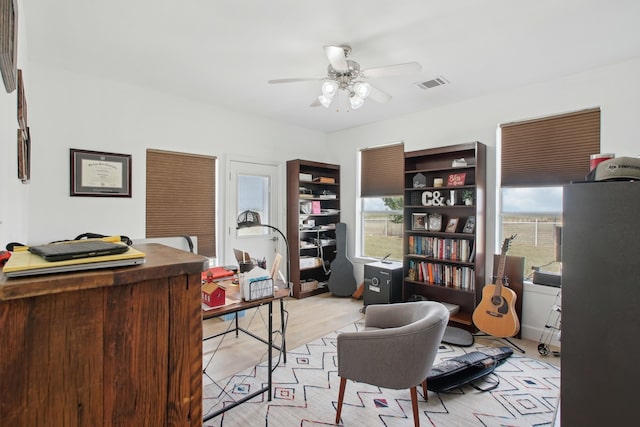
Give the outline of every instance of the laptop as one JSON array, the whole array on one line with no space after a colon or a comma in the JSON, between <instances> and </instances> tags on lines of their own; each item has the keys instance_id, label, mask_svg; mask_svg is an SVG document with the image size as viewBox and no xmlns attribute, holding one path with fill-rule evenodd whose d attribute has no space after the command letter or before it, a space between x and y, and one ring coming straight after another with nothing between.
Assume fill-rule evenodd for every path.
<instances>
[{"instance_id":1,"label":"laptop","mask_svg":"<svg viewBox=\"0 0 640 427\"><path fill-rule=\"evenodd\" d=\"M126 248L126 252L120 254L100 256L95 256L59 261L46 261L40 256L30 252L26 247L16 247L12 255L3 268L4 275L11 278L56 273L74 272L78 271L108 268L140 265L145 263L145 254L132 247L121 245Z\"/></svg>"},{"instance_id":2,"label":"laptop","mask_svg":"<svg viewBox=\"0 0 640 427\"><path fill-rule=\"evenodd\" d=\"M92 257L120 254L126 252L130 248L126 245L100 240L82 240L78 241L63 242L28 247L29 252L41 256L45 261L53 262Z\"/></svg>"}]
</instances>

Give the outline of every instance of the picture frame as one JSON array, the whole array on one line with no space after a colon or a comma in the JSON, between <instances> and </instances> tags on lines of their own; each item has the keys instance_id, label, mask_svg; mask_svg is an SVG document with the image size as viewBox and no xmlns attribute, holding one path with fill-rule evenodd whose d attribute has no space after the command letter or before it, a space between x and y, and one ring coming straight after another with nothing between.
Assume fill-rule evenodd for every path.
<instances>
[{"instance_id":1,"label":"picture frame","mask_svg":"<svg viewBox=\"0 0 640 427\"><path fill-rule=\"evenodd\" d=\"M18 68L17 81L17 118L19 126L23 130L27 129L28 124L27 117L27 104L26 100L24 84L22 74L22 70Z\"/></svg>"},{"instance_id":2,"label":"picture frame","mask_svg":"<svg viewBox=\"0 0 640 427\"><path fill-rule=\"evenodd\" d=\"M453 218L449 218L445 231L449 233L455 233L457 230L459 219L460 218L455 217Z\"/></svg>"},{"instance_id":3,"label":"picture frame","mask_svg":"<svg viewBox=\"0 0 640 427\"><path fill-rule=\"evenodd\" d=\"M30 182L31 166L31 144L29 127L25 130L21 129L17 129L17 176L24 184L28 184Z\"/></svg>"},{"instance_id":4,"label":"picture frame","mask_svg":"<svg viewBox=\"0 0 640 427\"><path fill-rule=\"evenodd\" d=\"M439 214L433 213L435 214L430 214L428 220L428 230L431 231L438 231L438 232L442 230L442 221L443 219L441 214Z\"/></svg>"},{"instance_id":5,"label":"picture frame","mask_svg":"<svg viewBox=\"0 0 640 427\"><path fill-rule=\"evenodd\" d=\"M426 230L427 228L427 220L428 214L426 213L413 213L412 216L412 230Z\"/></svg>"},{"instance_id":6,"label":"picture frame","mask_svg":"<svg viewBox=\"0 0 640 427\"><path fill-rule=\"evenodd\" d=\"M17 27L18 17L17 0L0 0L0 71L7 93L11 93L16 89L17 81Z\"/></svg>"},{"instance_id":7,"label":"picture frame","mask_svg":"<svg viewBox=\"0 0 640 427\"><path fill-rule=\"evenodd\" d=\"M75 149L70 149L70 196L109 197L132 197L131 186L131 180L132 172L131 163L132 155Z\"/></svg>"},{"instance_id":8,"label":"picture frame","mask_svg":"<svg viewBox=\"0 0 640 427\"><path fill-rule=\"evenodd\" d=\"M463 228L463 233L467 233L471 234L475 232L475 216L469 216Z\"/></svg>"}]
</instances>

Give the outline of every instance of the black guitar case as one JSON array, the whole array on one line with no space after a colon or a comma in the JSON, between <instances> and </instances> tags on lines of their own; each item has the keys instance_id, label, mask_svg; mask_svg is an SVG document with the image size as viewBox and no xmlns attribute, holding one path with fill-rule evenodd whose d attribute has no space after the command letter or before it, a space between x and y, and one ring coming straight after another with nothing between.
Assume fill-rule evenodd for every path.
<instances>
[{"instance_id":1,"label":"black guitar case","mask_svg":"<svg viewBox=\"0 0 640 427\"><path fill-rule=\"evenodd\" d=\"M333 295L344 297L353 295L357 287L353 264L346 257L346 223L336 223L336 257L330 264L331 272L328 282L328 288Z\"/></svg>"},{"instance_id":2,"label":"black guitar case","mask_svg":"<svg viewBox=\"0 0 640 427\"><path fill-rule=\"evenodd\" d=\"M509 357L513 354L513 350L508 347L500 347L496 348L486 348L481 351L474 351L470 353L443 361L433 366L427 381L427 389L439 393L445 393L465 385L470 385L481 391L488 391L494 389L499 383L499 379L490 387L483 389L473 384L474 381L479 380L490 374Z\"/></svg>"}]
</instances>

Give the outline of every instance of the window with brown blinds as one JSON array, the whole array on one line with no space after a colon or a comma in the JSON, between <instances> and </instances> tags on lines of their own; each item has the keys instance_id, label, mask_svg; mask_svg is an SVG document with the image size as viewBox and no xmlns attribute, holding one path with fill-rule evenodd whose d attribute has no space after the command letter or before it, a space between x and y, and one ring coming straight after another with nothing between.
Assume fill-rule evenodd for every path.
<instances>
[{"instance_id":1,"label":"window with brown blinds","mask_svg":"<svg viewBox=\"0 0 640 427\"><path fill-rule=\"evenodd\" d=\"M210 257L215 257L215 177L216 157L148 149L146 163L146 237L197 236L198 254Z\"/></svg>"},{"instance_id":2,"label":"window with brown blinds","mask_svg":"<svg viewBox=\"0 0 640 427\"><path fill-rule=\"evenodd\" d=\"M382 197L403 195L404 185L404 143L397 144L380 147L361 150L361 197Z\"/></svg>"},{"instance_id":3,"label":"window with brown blinds","mask_svg":"<svg viewBox=\"0 0 640 427\"><path fill-rule=\"evenodd\" d=\"M600 109L596 108L556 116L501 125L502 154L501 158L502 172L501 187L526 187L563 185L575 180L583 180L589 171L590 155L600 153Z\"/></svg>"}]
</instances>

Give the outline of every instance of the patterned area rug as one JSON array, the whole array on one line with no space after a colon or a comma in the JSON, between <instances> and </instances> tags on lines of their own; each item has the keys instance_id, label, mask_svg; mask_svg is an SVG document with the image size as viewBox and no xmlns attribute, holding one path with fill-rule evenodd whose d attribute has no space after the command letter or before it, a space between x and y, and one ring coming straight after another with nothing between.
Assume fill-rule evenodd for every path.
<instances>
[{"instance_id":1,"label":"patterned area rug","mask_svg":"<svg viewBox=\"0 0 640 427\"><path fill-rule=\"evenodd\" d=\"M513 354L483 383L475 383L483 388L491 385L499 378L498 387L486 393L467 386L445 393L428 392L429 402L424 401L419 387L419 412L421 426L551 426L560 386L560 369L554 365ZM273 427L296 426L306 427L334 425L339 381L337 374L336 337L338 331L356 330L362 327L362 323L355 323L320 339L288 352L287 364L278 366L273 372L273 399L268 403L266 393L206 422L205 426L243 427L264 425ZM413 426L409 391L384 389L348 380L340 425L347 426ZM215 411L233 400L249 394L266 383L266 362L216 384L204 376L204 414ZM474 347L461 348L442 344L436 362L484 348L476 343Z\"/></svg>"}]
</instances>

